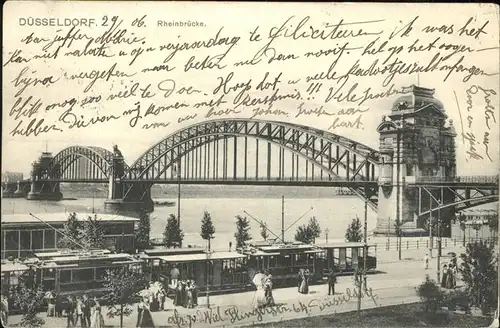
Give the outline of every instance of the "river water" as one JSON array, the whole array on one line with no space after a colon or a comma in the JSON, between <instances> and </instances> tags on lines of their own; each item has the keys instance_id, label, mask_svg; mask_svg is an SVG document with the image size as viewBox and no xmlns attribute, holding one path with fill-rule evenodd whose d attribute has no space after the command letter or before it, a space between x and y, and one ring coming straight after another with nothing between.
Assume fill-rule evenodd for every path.
<instances>
[{"instance_id":1,"label":"river water","mask_svg":"<svg viewBox=\"0 0 500 328\"><path fill-rule=\"evenodd\" d=\"M294 188L272 187L214 186L182 187L181 195L181 227L185 234L184 244L206 245L200 236L200 224L204 211L208 211L211 215L216 230L215 239L211 241L214 249L227 249L230 241L234 243L234 233L236 229L236 215L246 216L250 219L251 233L254 240L261 240L259 224L243 212L245 211L255 218L267 222L269 230L280 236L281 230L282 204L282 195L284 195L285 230L303 215L303 218L285 232L285 240L292 240L298 226L306 223L313 215L319 221L322 230L320 240L326 240L325 229L329 229L328 242L344 240L345 231L350 221L357 216L362 220L364 216L364 202L355 196L336 196L327 188ZM58 202L44 201L30 201L23 199L2 199L1 214L18 213L37 213L43 220L43 213L71 212L82 213L91 213L93 206L96 213L105 213L104 205L105 197L80 197L62 189L64 197L77 197L77 200L63 200ZM161 237L169 214L177 214L177 204L173 206L156 206L151 216L151 238ZM178 201L174 185L162 190L155 190L152 197L156 200ZM368 233L376 227L376 213L368 208Z\"/></svg>"}]
</instances>

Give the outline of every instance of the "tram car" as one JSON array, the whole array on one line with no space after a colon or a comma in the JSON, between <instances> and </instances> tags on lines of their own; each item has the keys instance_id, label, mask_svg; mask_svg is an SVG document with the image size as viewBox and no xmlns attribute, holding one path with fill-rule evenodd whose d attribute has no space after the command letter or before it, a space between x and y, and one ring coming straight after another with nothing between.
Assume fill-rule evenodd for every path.
<instances>
[{"instance_id":1,"label":"tram car","mask_svg":"<svg viewBox=\"0 0 500 328\"><path fill-rule=\"evenodd\" d=\"M165 251L149 252L144 258L145 262L150 264L152 281L157 281L161 282L168 295L172 297L175 293L173 281L176 275L178 282L194 281L199 295L206 294L207 286L209 286L210 293L234 292L248 289L247 256L237 252L208 252L202 249L192 249L163 250Z\"/></svg>"},{"instance_id":2,"label":"tram car","mask_svg":"<svg viewBox=\"0 0 500 328\"><path fill-rule=\"evenodd\" d=\"M301 269L310 271L311 283L317 283L322 281L324 268L322 257L324 250L313 245L296 242L290 243L273 244L267 243L248 243L246 248L241 252L248 255L248 267L249 277L253 277L259 270L268 271L272 276L274 288L293 286L297 284L298 274Z\"/></svg>"},{"instance_id":3,"label":"tram car","mask_svg":"<svg viewBox=\"0 0 500 328\"><path fill-rule=\"evenodd\" d=\"M138 258L126 253L112 253L108 250L76 251L62 250L57 252L35 253L34 257L26 259L22 262L18 261L3 261L1 266L2 280L2 295L6 295L11 303L16 289L23 280L29 286L41 284L45 292L54 292L63 297L71 295L81 295L85 293L91 297L100 297L107 291L104 285L105 272L110 269L125 267L133 271L142 272L143 262Z\"/></svg>"},{"instance_id":4,"label":"tram car","mask_svg":"<svg viewBox=\"0 0 500 328\"><path fill-rule=\"evenodd\" d=\"M348 242L346 243L332 243L318 244L317 246L324 250L322 256L321 254L324 269L323 274L327 276L329 269L333 269L338 273L350 273L354 272L358 269L363 269L364 259L364 243L358 242ZM371 252L374 248L374 244L367 244L367 255L366 259L367 267L367 271L372 271L376 269L377 265L376 256Z\"/></svg>"}]
</instances>

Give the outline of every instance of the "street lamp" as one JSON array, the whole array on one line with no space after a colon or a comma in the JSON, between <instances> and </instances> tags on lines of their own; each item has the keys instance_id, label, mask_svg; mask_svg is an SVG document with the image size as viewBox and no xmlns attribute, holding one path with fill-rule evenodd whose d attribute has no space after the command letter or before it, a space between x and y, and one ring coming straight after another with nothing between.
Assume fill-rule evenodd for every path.
<instances>
[{"instance_id":1,"label":"street lamp","mask_svg":"<svg viewBox=\"0 0 500 328\"><path fill-rule=\"evenodd\" d=\"M209 295L210 289L209 291L210 279L210 271L211 255L212 251L210 250L209 249L206 253L206 262L207 260L206 269L206 304L207 308L210 308L210 300Z\"/></svg>"}]
</instances>

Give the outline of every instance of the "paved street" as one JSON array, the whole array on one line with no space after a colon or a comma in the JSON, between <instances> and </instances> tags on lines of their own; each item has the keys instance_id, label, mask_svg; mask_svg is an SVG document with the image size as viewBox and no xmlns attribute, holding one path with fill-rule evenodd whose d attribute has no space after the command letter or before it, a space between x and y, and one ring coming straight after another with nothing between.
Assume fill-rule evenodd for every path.
<instances>
[{"instance_id":1,"label":"paved street","mask_svg":"<svg viewBox=\"0 0 500 328\"><path fill-rule=\"evenodd\" d=\"M353 311L357 310L357 298L353 291L354 285L352 276L342 276L338 278L335 296L327 296L327 285L315 285L310 287L309 295L298 294L296 287L273 290L273 295L278 306L261 312L253 311L252 306L254 292L249 292L227 295L210 296L211 309L206 309L206 297L199 298L199 307L194 309L188 309L181 307L173 308L171 300L168 304L168 310L161 312L153 312L152 316L156 326L179 327L207 327L240 326L313 316ZM428 273L432 279L436 279L436 258L431 259L429 269L425 271L423 259L426 249L402 251L402 261L397 260L397 251L378 252L377 256L379 273L368 276L368 285L372 292L363 294L362 303L362 309L414 302L419 300L414 290L425 278ZM66 318L46 318L44 313L40 315L46 320L45 327L66 327ZM124 318L124 327L135 327L136 317L135 311L132 315ZM106 326L119 326L119 318L105 318ZM9 325L20 321L21 316L10 316ZM460 247L446 251L460 252Z\"/></svg>"}]
</instances>

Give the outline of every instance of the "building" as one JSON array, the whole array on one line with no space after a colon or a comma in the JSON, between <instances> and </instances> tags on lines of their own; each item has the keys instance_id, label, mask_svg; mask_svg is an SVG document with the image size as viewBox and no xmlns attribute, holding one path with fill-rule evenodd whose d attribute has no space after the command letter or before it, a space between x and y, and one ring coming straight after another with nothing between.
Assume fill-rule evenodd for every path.
<instances>
[{"instance_id":1,"label":"building","mask_svg":"<svg viewBox=\"0 0 500 328\"><path fill-rule=\"evenodd\" d=\"M464 240L468 242L479 239L493 239L498 238L498 232L490 228L489 222L491 217L498 217L498 211L491 209L473 209L475 208L461 211L458 215L465 215L466 219L464 224L465 230L462 229L459 222L454 223L451 228L452 238L458 241Z\"/></svg>"},{"instance_id":2,"label":"building","mask_svg":"<svg viewBox=\"0 0 500 328\"><path fill-rule=\"evenodd\" d=\"M5 172L3 173L2 174L2 183L16 183L23 180L23 173L15 172Z\"/></svg>"},{"instance_id":3,"label":"building","mask_svg":"<svg viewBox=\"0 0 500 328\"><path fill-rule=\"evenodd\" d=\"M37 219L29 214L2 214L1 219L1 260L9 257L18 258L30 257L35 253L41 252L56 251L58 240L62 237L63 227L68 217L69 213L45 213L36 215ZM98 214L99 224L103 231L106 247L115 250L120 250L126 252L135 252L135 229L140 219L130 217L108 214ZM82 219L95 214L77 214L77 218Z\"/></svg>"}]
</instances>

